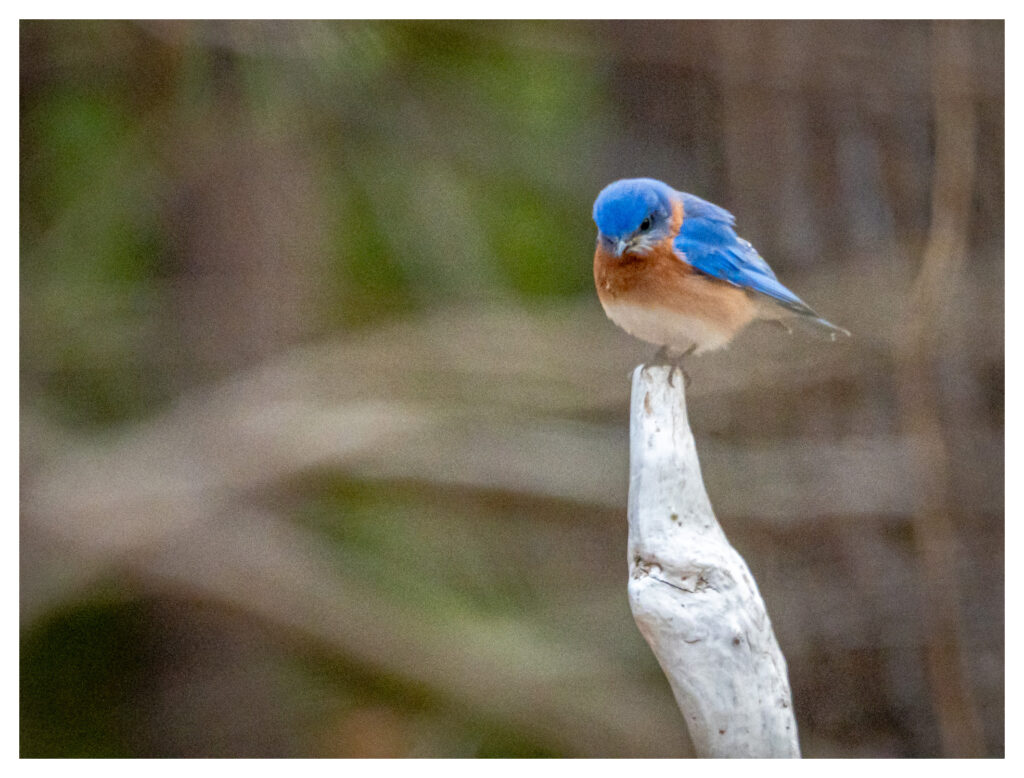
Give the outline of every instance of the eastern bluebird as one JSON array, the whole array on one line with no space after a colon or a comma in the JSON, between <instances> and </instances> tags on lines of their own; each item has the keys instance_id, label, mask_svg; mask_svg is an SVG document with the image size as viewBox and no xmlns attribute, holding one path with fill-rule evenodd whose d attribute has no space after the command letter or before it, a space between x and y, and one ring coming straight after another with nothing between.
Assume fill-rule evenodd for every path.
<instances>
[{"instance_id":1,"label":"eastern bluebird","mask_svg":"<svg viewBox=\"0 0 1024 778\"><path fill-rule=\"evenodd\" d=\"M802 321L834 338L849 332L826 321L778 281L773 271L749 242L736 235L732 213L690 194L678 192L659 180L641 178L616 181L601 191L594 204L593 217L599 231L594 262L594 275L599 298L608 317L631 335L663 347L661 352L699 353L724 347L745 326L756 319Z\"/></svg>"}]
</instances>

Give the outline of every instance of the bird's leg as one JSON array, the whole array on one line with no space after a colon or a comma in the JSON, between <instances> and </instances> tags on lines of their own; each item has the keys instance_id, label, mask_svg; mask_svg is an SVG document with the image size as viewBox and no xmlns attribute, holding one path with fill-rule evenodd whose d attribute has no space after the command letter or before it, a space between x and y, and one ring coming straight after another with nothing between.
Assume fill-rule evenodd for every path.
<instances>
[{"instance_id":1,"label":"bird's leg","mask_svg":"<svg viewBox=\"0 0 1024 778\"><path fill-rule=\"evenodd\" d=\"M652 363L655 364L669 364L671 359L669 353L669 349L667 345L663 345L655 354Z\"/></svg>"},{"instance_id":2,"label":"bird's leg","mask_svg":"<svg viewBox=\"0 0 1024 778\"><path fill-rule=\"evenodd\" d=\"M673 367L669 374L669 382L670 386L674 386L674 376L675 368L678 367L684 378L684 388L689 387L691 380L683 365L683 359L694 352L696 348L696 344L692 344L690 347L677 355L673 355L667 345L663 345L654 356L652 364L663 364Z\"/></svg>"},{"instance_id":3,"label":"bird's leg","mask_svg":"<svg viewBox=\"0 0 1024 778\"><path fill-rule=\"evenodd\" d=\"M696 348L696 344L693 344L680 354L674 361L674 366L678 366L683 377L684 381L684 389L688 388L691 383L691 379L689 375L686 371L683 362L684 358L688 356L694 352ZM674 369L669 377L670 385L674 385L672 379L674 373Z\"/></svg>"}]
</instances>

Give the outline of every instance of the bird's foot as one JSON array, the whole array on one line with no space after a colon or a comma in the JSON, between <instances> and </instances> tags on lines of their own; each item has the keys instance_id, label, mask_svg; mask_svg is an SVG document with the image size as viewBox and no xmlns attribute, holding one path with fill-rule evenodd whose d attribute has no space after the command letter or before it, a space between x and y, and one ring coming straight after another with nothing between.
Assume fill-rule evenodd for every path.
<instances>
[{"instance_id":1,"label":"bird's foot","mask_svg":"<svg viewBox=\"0 0 1024 778\"><path fill-rule=\"evenodd\" d=\"M663 346L658 350L653 359L649 364L656 365L665 365L671 367L668 378L670 386L674 386L674 377L677 367L682 375L684 383L684 388L688 388L691 383L691 379L689 375L686 371L683 362L684 358L688 356L694 352L696 348L696 343L682 352L673 353L671 349L667 346Z\"/></svg>"},{"instance_id":2,"label":"bird's foot","mask_svg":"<svg viewBox=\"0 0 1024 778\"><path fill-rule=\"evenodd\" d=\"M692 380L690 376L682 365L674 365L669 375L669 384L674 387L674 377L677 367L683 378L683 385L684 389L688 388L691 384Z\"/></svg>"}]
</instances>

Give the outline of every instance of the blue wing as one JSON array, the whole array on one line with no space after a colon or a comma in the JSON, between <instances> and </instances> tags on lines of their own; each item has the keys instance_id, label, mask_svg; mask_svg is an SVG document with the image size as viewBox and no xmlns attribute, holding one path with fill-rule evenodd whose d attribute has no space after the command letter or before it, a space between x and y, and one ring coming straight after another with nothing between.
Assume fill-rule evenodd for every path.
<instances>
[{"instance_id":1,"label":"blue wing","mask_svg":"<svg viewBox=\"0 0 1024 778\"><path fill-rule=\"evenodd\" d=\"M684 218L681 229L672 245L684 255L686 261L702 273L772 298L783 306L801 314L817 316L804 302L779 282L770 267L749 242L739 237L733 229L734 217L728 211L693 195L680 193L684 208Z\"/></svg>"}]
</instances>

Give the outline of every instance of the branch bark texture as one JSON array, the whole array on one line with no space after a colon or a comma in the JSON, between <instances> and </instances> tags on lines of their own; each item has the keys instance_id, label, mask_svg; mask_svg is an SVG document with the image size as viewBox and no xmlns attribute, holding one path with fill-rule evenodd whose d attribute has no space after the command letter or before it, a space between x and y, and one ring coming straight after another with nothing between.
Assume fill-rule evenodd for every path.
<instances>
[{"instance_id":1,"label":"branch bark texture","mask_svg":"<svg viewBox=\"0 0 1024 778\"><path fill-rule=\"evenodd\" d=\"M688 424L682 375L667 366L639 367L633 373L631 409L629 514L629 600L636 623L663 668L684 717L698 757L800 757L785 660L775 638L765 606L746 563L730 545L714 515L702 479L693 436Z\"/></svg>"}]
</instances>

